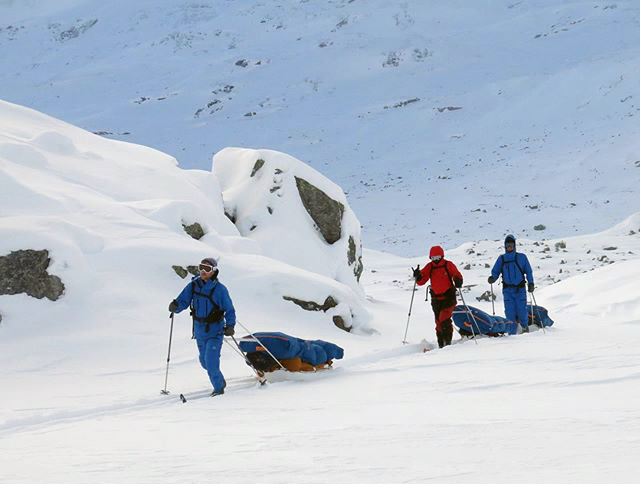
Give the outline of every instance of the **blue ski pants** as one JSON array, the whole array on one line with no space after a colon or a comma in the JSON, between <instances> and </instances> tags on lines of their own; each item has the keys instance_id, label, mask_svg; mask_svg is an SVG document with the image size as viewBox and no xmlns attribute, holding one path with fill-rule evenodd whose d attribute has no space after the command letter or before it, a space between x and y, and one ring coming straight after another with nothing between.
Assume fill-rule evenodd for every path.
<instances>
[{"instance_id":1,"label":"blue ski pants","mask_svg":"<svg viewBox=\"0 0 640 484\"><path fill-rule=\"evenodd\" d=\"M503 287L503 295L506 319L513 322L519 322L523 328L528 326L527 301L526 292L526 288L508 287Z\"/></svg>"},{"instance_id":2,"label":"blue ski pants","mask_svg":"<svg viewBox=\"0 0 640 484\"><path fill-rule=\"evenodd\" d=\"M215 391L222 391L224 384L224 377L220 370L220 355L223 342L223 334L212 331L211 333L196 334L196 340L199 352L199 360L201 365L207 372L212 385Z\"/></svg>"}]
</instances>

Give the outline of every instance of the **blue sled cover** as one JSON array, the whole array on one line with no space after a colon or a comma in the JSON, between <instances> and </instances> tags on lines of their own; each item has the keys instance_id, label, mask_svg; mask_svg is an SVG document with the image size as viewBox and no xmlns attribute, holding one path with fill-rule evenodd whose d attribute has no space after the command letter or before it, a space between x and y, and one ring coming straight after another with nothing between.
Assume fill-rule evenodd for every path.
<instances>
[{"instance_id":1,"label":"blue sled cover","mask_svg":"<svg viewBox=\"0 0 640 484\"><path fill-rule=\"evenodd\" d=\"M279 332L259 332L252 335L261 342L259 343L249 335L244 337L239 341L239 345L242 351L246 353L261 351L265 348L278 360L297 358L298 357L304 362L314 365L320 365L334 359L342 359L344 355L344 350L340 347L334 344L320 340L305 340L298 338Z\"/></svg>"},{"instance_id":2,"label":"blue sled cover","mask_svg":"<svg viewBox=\"0 0 640 484\"><path fill-rule=\"evenodd\" d=\"M470 306L468 311L466 306L462 305L455 306L453 314L453 321L461 334L474 334L497 335L506 333L511 334L516 334L517 330L517 323L510 321L503 317L497 316L493 316L477 308ZM553 325L553 320L549 317L547 309L541 306L537 306L527 305L527 310L529 317L528 325L534 324L540 327L545 327ZM473 314L473 318L469 312L469 311Z\"/></svg>"}]
</instances>

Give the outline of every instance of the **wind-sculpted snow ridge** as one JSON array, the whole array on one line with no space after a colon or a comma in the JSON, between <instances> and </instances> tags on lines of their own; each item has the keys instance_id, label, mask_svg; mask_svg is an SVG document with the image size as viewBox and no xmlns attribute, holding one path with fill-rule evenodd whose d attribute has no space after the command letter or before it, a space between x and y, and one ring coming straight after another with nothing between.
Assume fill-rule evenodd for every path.
<instances>
[{"instance_id":1,"label":"wind-sculpted snow ridge","mask_svg":"<svg viewBox=\"0 0 640 484\"><path fill-rule=\"evenodd\" d=\"M108 137L153 146L176 157L183 167L209 169L211 155L227 146L271 147L305 161L341 186L362 223L366 247L417 256L430 238L448 246L472 240L499 238L509 233L533 239L566 237L602 230L640 208L637 185L640 162L638 123L640 90L639 35L640 5L632 1L601 2L552 0L439 3L386 0L278 3L243 0L231 2L74 0L70 1L7 1L0 3L0 82L4 98L41 110Z\"/></svg>"}]
</instances>

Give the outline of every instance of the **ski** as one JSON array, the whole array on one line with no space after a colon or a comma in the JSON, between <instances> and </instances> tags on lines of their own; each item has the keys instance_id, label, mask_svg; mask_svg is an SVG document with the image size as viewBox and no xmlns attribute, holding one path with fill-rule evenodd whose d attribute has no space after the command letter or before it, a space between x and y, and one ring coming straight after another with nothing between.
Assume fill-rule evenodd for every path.
<instances>
[{"instance_id":1,"label":"ski","mask_svg":"<svg viewBox=\"0 0 640 484\"><path fill-rule=\"evenodd\" d=\"M232 380L230 379L225 389L225 394L228 390L232 390L250 388L256 386L256 382L260 384L259 386L263 386L266 383L253 377L248 377ZM211 397L212 389L200 390L182 393L179 394L179 400L183 403L193 400L202 399L202 398Z\"/></svg>"}]
</instances>

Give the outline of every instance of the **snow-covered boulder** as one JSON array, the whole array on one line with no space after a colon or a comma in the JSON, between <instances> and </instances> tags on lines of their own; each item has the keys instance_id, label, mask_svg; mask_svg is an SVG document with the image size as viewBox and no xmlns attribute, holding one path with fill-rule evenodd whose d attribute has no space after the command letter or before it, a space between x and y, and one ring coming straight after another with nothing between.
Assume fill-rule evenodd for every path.
<instances>
[{"instance_id":1,"label":"snow-covered boulder","mask_svg":"<svg viewBox=\"0 0 640 484\"><path fill-rule=\"evenodd\" d=\"M361 294L359 280L363 268L361 254L360 223L351 209L341 188L321 174L304 163L286 154L276 151L226 148L213 157L213 170L221 186L227 216L233 221L241 234L258 242L265 255L331 278L348 285Z\"/></svg>"}]
</instances>

